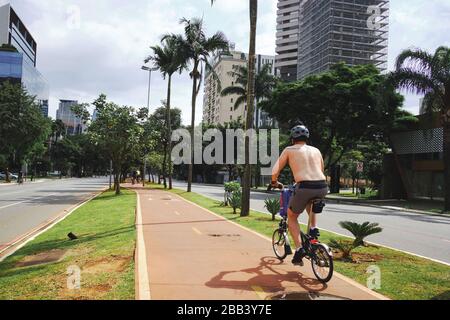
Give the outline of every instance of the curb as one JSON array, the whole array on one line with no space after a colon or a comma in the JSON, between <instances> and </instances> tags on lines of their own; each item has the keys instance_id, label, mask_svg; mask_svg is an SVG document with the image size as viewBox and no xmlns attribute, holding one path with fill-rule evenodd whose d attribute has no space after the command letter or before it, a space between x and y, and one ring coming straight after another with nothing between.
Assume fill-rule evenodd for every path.
<instances>
[{"instance_id":1,"label":"curb","mask_svg":"<svg viewBox=\"0 0 450 320\"><path fill-rule=\"evenodd\" d=\"M383 206L371 204L367 204L358 202L354 202L343 199L330 198L326 198L325 201L335 202L338 204L354 205L363 206L393 211L401 211L411 213L421 214L440 217L446 218L450 219L450 215L447 215L418 210L402 208L400 207L395 207Z\"/></svg>"},{"instance_id":2,"label":"curb","mask_svg":"<svg viewBox=\"0 0 450 320\"><path fill-rule=\"evenodd\" d=\"M2 262L7 258L15 253L20 249L40 235L54 227L55 225L64 220L69 216L75 211L84 205L88 202L94 199L108 190L110 188L105 188L100 191L90 196L65 210L59 214L54 218L44 223L23 235L20 236L0 249L0 262Z\"/></svg>"}]
</instances>

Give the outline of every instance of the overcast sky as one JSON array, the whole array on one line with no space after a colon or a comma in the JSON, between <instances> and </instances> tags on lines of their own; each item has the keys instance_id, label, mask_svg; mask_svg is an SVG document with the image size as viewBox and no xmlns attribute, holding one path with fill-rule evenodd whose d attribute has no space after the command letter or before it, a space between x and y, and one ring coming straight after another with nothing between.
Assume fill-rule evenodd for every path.
<instances>
[{"instance_id":1,"label":"overcast sky","mask_svg":"<svg viewBox=\"0 0 450 320\"><path fill-rule=\"evenodd\" d=\"M231 42L236 43L236 50L248 51L248 0L218 0L212 8L209 0L73 0L11 0L12 4L38 43L38 68L50 84L50 116L55 117L59 99L72 99L90 103L101 93L107 94L108 98L118 103L139 107L147 105L148 74L140 69L144 58L151 53L149 47L159 42L161 34L169 32L181 33L182 29L178 22L181 17L204 17L208 34L222 30ZM450 0L391 0L389 68L393 68L395 58L404 48L417 47L433 51L440 45L450 46ZM259 0L259 17L257 43L257 53L275 55L276 10L277 0ZM190 123L190 106L191 82L186 73L183 77L176 74L173 85L173 105L183 110L183 123ZM166 95L166 83L159 75L155 75L152 84L151 106L153 110ZM404 107L413 113L418 113L419 97L408 94ZM203 94L198 97L197 121L201 121ZM0 5L8 1L0 0Z\"/></svg>"}]
</instances>

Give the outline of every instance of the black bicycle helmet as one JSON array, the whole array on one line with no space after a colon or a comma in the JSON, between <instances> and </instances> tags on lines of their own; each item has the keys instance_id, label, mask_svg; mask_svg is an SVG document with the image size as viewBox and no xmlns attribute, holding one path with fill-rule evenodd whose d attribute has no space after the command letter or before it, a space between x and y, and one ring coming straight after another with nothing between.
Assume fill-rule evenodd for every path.
<instances>
[{"instance_id":1,"label":"black bicycle helmet","mask_svg":"<svg viewBox=\"0 0 450 320\"><path fill-rule=\"evenodd\" d=\"M298 139L304 137L308 139L309 139L310 135L310 133L308 129L303 125L299 125L292 128L291 133L291 138L294 139Z\"/></svg>"}]
</instances>

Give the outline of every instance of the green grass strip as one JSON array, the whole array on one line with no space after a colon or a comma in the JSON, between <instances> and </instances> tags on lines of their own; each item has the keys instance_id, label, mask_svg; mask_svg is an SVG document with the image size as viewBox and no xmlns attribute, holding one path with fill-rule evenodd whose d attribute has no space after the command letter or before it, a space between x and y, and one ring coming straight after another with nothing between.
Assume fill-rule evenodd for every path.
<instances>
[{"instance_id":1,"label":"green grass strip","mask_svg":"<svg viewBox=\"0 0 450 320\"><path fill-rule=\"evenodd\" d=\"M41 235L4 261L0 265L0 300L46 300L77 299L101 300L108 299L131 300L135 298L134 267L134 252L136 235L135 228L135 216L136 196L134 192L124 190L122 195L116 197L113 192L107 192L97 197L78 209L51 229ZM26 265L38 254L56 252L53 250L63 250L64 254L59 261L34 265ZM67 273L71 266L81 270L81 290L69 290L67 283L71 278ZM74 241L70 241L67 236L70 231L80 238Z\"/></svg>"}]
</instances>

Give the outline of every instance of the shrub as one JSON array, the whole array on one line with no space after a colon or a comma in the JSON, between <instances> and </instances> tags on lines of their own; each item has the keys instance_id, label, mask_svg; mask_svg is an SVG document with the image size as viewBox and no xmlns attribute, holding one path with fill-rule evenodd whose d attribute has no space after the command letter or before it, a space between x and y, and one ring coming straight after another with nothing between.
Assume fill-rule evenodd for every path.
<instances>
[{"instance_id":1,"label":"shrub","mask_svg":"<svg viewBox=\"0 0 450 320\"><path fill-rule=\"evenodd\" d=\"M275 220L276 215L279 213L281 207L280 200L277 198L267 198L265 201L265 207L272 215L272 221L276 221Z\"/></svg>"},{"instance_id":2,"label":"shrub","mask_svg":"<svg viewBox=\"0 0 450 320\"><path fill-rule=\"evenodd\" d=\"M235 214L237 213L237 209L241 209L242 195L241 189L237 191L233 192L229 198L229 203L230 205L233 209L233 214Z\"/></svg>"},{"instance_id":3,"label":"shrub","mask_svg":"<svg viewBox=\"0 0 450 320\"><path fill-rule=\"evenodd\" d=\"M353 261L351 252L355 249L354 243L350 241L342 240L338 240L332 239L329 244L331 248L337 251L342 253L342 258L345 260L349 261Z\"/></svg>"},{"instance_id":4,"label":"shrub","mask_svg":"<svg viewBox=\"0 0 450 320\"><path fill-rule=\"evenodd\" d=\"M230 201L230 198L234 192L240 191L241 187L241 185L237 182L229 182L224 184L225 193L224 196L224 203L227 207Z\"/></svg>"},{"instance_id":5,"label":"shrub","mask_svg":"<svg viewBox=\"0 0 450 320\"><path fill-rule=\"evenodd\" d=\"M342 228L350 232L355 238L354 243L354 247L365 246L364 239L373 234L381 233L383 229L379 225L378 223L373 223L367 222L360 224L353 222L345 221L338 223Z\"/></svg>"}]
</instances>

